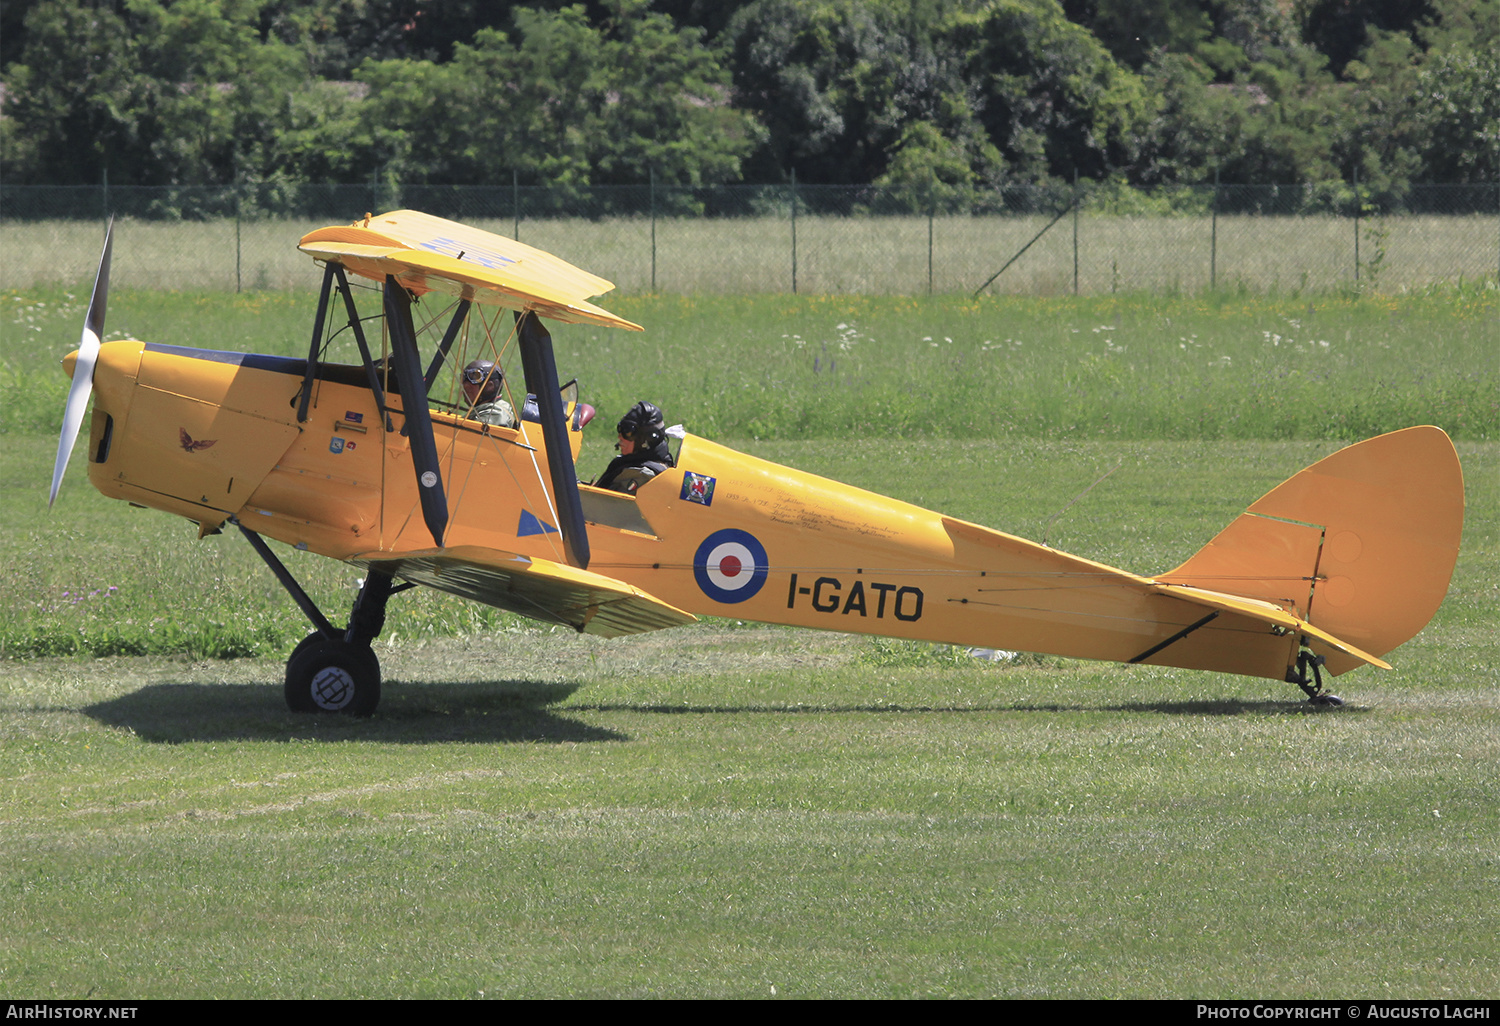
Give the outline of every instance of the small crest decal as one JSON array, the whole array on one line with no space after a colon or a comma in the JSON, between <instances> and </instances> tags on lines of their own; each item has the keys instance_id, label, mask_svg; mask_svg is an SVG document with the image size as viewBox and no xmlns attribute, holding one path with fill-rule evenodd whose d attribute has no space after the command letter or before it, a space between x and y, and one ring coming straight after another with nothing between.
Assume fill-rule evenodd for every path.
<instances>
[{"instance_id":1,"label":"small crest decal","mask_svg":"<svg viewBox=\"0 0 1500 1026\"><path fill-rule=\"evenodd\" d=\"M334 435L330 442L329 451L334 454L338 454L342 452L346 445L345 439Z\"/></svg>"},{"instance_id":2,"label":"small crest decal","mask_svg":"<svg viewBox=\"0 0 1500 1026\"><path fill-rule=\"evenodd\" d=\"M206 449L216 444L216 440L195 440L180 426L179 431L179 443L185 452L192 453Z\"/></svg>"},{"instance_id":3,"label":"small crest decal","mask_svg":"<svg viewBox=\"0 0 1500 1026\"><path fill-rule=\"evenodd\" d=\"M680 497L682 500L696 503L711 507L716 482L716 478L685 471Z\"/></svg>"}]
</instances>

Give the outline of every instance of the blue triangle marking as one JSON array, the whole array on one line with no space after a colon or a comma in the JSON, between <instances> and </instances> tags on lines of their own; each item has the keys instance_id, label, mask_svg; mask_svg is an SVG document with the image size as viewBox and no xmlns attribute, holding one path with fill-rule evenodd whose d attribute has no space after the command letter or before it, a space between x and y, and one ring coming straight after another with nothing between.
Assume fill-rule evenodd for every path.
<instances>
[{"instance_id":1,"label":"blue triangle marking","mask_svg":"<svg viewBox=\"0 0 1500 1026\"><path fill-rule=\"evenodd\" d=\"M523 537L541 534L558 533L557 528L542 521L528 510L521 509L517 532L517 537Z\"/></svg>"}]
</instances>

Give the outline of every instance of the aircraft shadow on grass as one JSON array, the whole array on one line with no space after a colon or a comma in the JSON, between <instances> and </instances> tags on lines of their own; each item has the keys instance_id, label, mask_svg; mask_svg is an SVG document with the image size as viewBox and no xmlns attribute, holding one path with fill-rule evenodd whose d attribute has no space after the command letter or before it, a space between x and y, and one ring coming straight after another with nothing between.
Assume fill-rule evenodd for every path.
<instances>
[{"instance_id":1,"label":"aircraft shadow on grass","mask_svg":"<svg viewBox=\"0 0 1500 1026\"><path fill-rule=\"evenodd\" d=\"M1108 705L1099 707L1101 711L1120 712L1140 712L1194 716L1235 716L1248 715L1271 716L1295 716L1318 715L1328 712L1330 707L1284 700L1268 699L1252 700L1224 698L1169 702L1149 702ZM1346 704L1339 707L1340 713L1347 716L1370 712L1368 708ZM1047 706L1034 706L1035 709L1047 709Z\"/></svg>"},{"instance_id":2,"label":"aircraft shadow on grass","mask_svg":"<svg viewBox=\"0 0 1500 1026\"><path fill-rule=\"evenodd\" d=\"M583 712L627 712L665 714L780 714L784 715L880 713L893 714L971 714L1017 712L1078 713L1094 712L1147 713L1185 716L1316 715L1325 709L1296 701L1268 699L1246 700L1227 698L1170 702L1147 702L1097 705L1089 703L1007 703L964 705L915 705L892 703L854 705L815 703L792 706L770 705L680 705L613 703L572 705L569 710ZM1358 707L1344 706L1343 710L1349 714L1369 711Z\"/></svg>"},{"instance_id":3,"label":"aircraft shadow on grass","mask_svg":"<svg viewBox=\"0 0 1500 1026\"><path fill-rule=\"evenodd\" d=\"M506 680L481 683L403 683L390 688L380 716L367 721L331 716L305 718L281 711L273 700L274 685L171 682L150 685L130 694L86 707L80 711L106 726L127 729L145 741L164 744L232 740L365 740L414 744L463 742L480 744L621 742L632 740L627 733L580 722L548 707L570 698L582 684ZM810 703L806 705L611 703L573 705L566 713L628 713L664 715L837 715L860 714L925 715L1004 713L1150 713L1173 716L1298 716L1319 714L1320 708L1280 699L1223 699L1108 704L1076 703L1002 703L979 705L854 704ZM1369 711L1346 705L1344 715Z\"/></svg>"},{"instance_id":4,"label":"aircraft shadow on grass","mask_svg":"<svg viewBox=\"0 0 1500 1026\"><path fill-rule=\"evenodd\" d=\"M390 688L380 718L362 721L340 716L303 717L285 711L279 706L280 684L208 684L188 681L152 684L127 695L85 707L80 711L106 726L127 729L145 741L165 744L231 740L273 741L312 740L344 741L352 738L409 744L464 742L482 744L628 741L630 736L615 730L590 725L546 708L568 698L581 684L501 680L482 683L404 683Z\"/></svg>"}]
</instances>

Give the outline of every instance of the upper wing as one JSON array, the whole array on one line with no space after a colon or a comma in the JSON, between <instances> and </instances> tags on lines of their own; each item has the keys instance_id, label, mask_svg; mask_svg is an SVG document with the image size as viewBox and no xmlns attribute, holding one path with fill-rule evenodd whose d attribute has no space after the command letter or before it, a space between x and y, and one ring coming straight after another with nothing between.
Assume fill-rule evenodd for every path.
<instances>
[{"instance_id":1,"label":"upper wing","mask_svg":"<svg viewBox=\"0 0 1500 1026\"><path fill-rule=\"evenodd\" d=\"M326 227L303 236L298 248L318 260L335 260L353 272L383 283L388 274L416 293L437 291L483 304L535 311L538 315L567 323L586 322L641 331L640 326L586 301L615 288L611 282L576 267L551 254L489 232L416 211L402 210L367 218L353 225Z\"/></svg>"},{"instance_id":2,"label":"upper wing","mask_svg":"<svg viewBox=\"0 0 1500 1026\"><path fill-rule=\"evenodd\" d=\"M349 562L542 621L567 625L583 633L614 637L695 622L696 617L616 579L547 560L476 546L458 546L399 554L375 552L354 556Z\"/></svg>"}]
</instances>

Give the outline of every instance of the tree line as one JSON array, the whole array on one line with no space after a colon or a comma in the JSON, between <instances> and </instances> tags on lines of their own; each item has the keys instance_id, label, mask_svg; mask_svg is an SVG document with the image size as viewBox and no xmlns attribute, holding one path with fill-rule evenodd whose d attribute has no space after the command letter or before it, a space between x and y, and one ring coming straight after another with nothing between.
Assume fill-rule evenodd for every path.
<instances>
[{"instance_id":1,"label":"tree line","mask_svg":"<svg viewBox=\"0 0 1500 1026\"><path fill-rule=\"evenodd\" d=\"M732 0L604 0L575 4L489 0L7 0L0 9L0 62L5 90L0 122L0 178L7 184L217 185L289 182L574 185L773 183L868 183L916 188L932 201L1005 185L1068 183L1077 176L1123 189L1224 182L1291 184L1357 180L1373 189L1402 190L1410 183L1500 181L1500 0Z\"/></svg>"}]
</instances>

